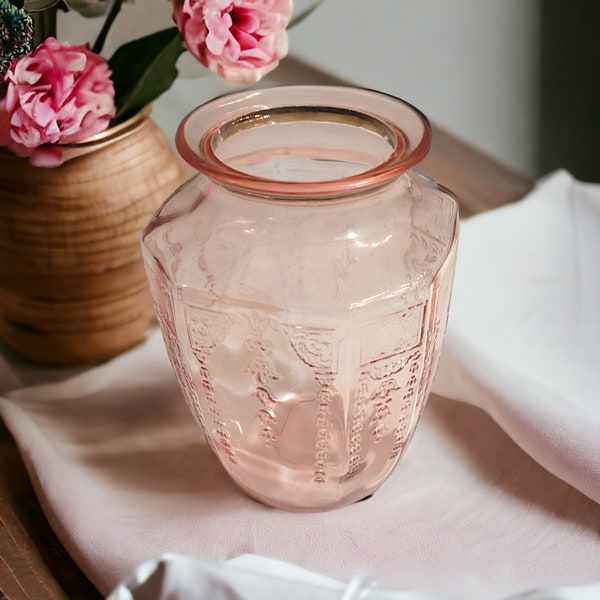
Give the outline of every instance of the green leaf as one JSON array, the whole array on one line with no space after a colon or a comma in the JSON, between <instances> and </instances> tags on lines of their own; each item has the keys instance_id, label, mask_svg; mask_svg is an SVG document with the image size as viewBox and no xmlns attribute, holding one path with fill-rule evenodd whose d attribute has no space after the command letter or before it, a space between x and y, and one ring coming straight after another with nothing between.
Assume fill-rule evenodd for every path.
<instances>
[{"instance_id":1,"label":"green leaf","mask_svg":"<svg viewBox=\"0 0 600 600\"><path fill-rule=\"evenodd\" d=\"M115 52L108 62L113 73L112 77L115 87L115 101L117 112L112 124L120 122L132 116L171 87L178 74L176 66L177 59L185 50L178 29L173 27L143 37L123 45Z\"/></svg>"}]
</instances>

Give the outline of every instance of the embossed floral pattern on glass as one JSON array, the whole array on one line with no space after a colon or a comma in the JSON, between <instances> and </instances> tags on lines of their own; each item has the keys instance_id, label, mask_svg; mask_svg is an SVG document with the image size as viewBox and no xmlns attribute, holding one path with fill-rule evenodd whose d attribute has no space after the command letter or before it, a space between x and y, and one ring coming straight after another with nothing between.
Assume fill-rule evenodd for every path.
<instances>
[{"instance_id":1,"label":"embossed floral pattern on glass","mask_svg":"<svg viewBox=\"0 0 600 600\"><path fill-rule=\"evenodd\" d=\"M183 122L178 133L179 152L201 172L168 200L144 232L143 246L148 276L168 352L188 404L226 470L244 491L267 504L296 511L325 510L362 499L373 493L387 477L411 439L428 394L440 352L448 312L457 241L458 209L452 194L411 168L426 154L430 143L428 121L414 108L386 95L351 88L289 87L236 94L200 107Z\"/></svg>"}]
</instances>

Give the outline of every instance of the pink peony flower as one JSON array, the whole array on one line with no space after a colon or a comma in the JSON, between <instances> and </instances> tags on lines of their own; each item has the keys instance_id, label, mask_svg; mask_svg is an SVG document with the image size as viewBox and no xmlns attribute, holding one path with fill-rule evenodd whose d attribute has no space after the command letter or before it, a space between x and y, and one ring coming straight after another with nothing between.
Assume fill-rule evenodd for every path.
<instances>
[{"instance_id":1,"label":"pink peony flower","mask_svg":"<svg viewBox=\"0 0 600 600\"><path fill-rule=\"evenodd\" d=\"M229 81L246 84L256 82L278 65L280 59L287 55L288 45L286 28L292 14L292 0L173 0L173 17L182 35L188 50L206 67Z\"/></svg>"},{"instance_id":2,"label":"pink peony flower","mask_svg":"<svg viewBox=\"0 0 600 600\"><path fill-rule=\"evenodd\" d=\"M26 157L36 166L57 166L63 162L62 149L55 145L79 142L106 129L115 113L114 92L110 69L103 58L84 47L61 43L53 38L48 38L30 55L23 56L13 61L4 79L6 88L4 96L0 101L0 145L6 146L19 156Z\"/></svg>"}]
</instances>

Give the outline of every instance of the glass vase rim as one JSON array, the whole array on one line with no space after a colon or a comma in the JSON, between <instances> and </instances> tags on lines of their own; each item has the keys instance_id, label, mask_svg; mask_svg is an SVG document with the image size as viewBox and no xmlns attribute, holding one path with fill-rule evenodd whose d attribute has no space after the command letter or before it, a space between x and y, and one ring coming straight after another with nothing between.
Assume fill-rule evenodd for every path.
<instances>
[{"instance_id":1,"label":"glass vase rim","mask_svg":"<svg viewBox=\"0 0 600 600\"><path fill-rule=\"evenodd\" d=\"M229 93L201 104L189 113L181 122L175 136L176 148L183 159L192 167L212 180L247 193L269 197L314 199L347 195L377 187L393 180L420 162L429 152L432 135L431 126L425 114L407 101L387 93L363 87L332 85L282 85ZM242 117L274 109L320 109L325 112L340 109L360 115L394 131L398 142L387 158L367 169L353 175L325 180L305 181L266 178L236 169L217 157L212 143L223 129ZM203 131L192 143L188 137L188 128L208 115L213 117L206 120ZM417 128L417 133L407 133L409 126ZM327 101L318 102L319 97L329 96Z\"/></svg>"}]
</instances>

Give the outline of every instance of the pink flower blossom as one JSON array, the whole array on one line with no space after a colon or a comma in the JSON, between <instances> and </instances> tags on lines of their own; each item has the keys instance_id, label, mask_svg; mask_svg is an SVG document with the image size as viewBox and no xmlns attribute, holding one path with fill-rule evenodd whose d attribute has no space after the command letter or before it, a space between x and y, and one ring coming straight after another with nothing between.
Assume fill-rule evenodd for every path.
<instances>
[{"instance_id":1,"label":"pink flower blossom","mask_svg":"<svg viewBox=\"0 0 600 600\"><path fill-rule=\"evenodd\" d=\"M37 166L57 166L63 162L62 149L56 145L78 142L90 137L106 129L115 113L114 92L110 69L103 58L84 47L61 43L53 38L48 38L30 55L24 56L14 60L4 78L6 88L4 96L0 101L0 145L6 146L19 156L28 157L31 163Z\"/></svg>"},{"instance_id":2,"label":"pink flower blossom","mask_svg":"<svg viewBox=\"0 0 600 600\"><path fill-rule=\"evenodd\" d=\"M230 81L238 83L253 83L275 68L279 62L287 53L288 45L286 28L289 22L292 11L292 0L173 0L173 17L184 39L186 47L204 66Z\"/></svg>"}]
</instances>

